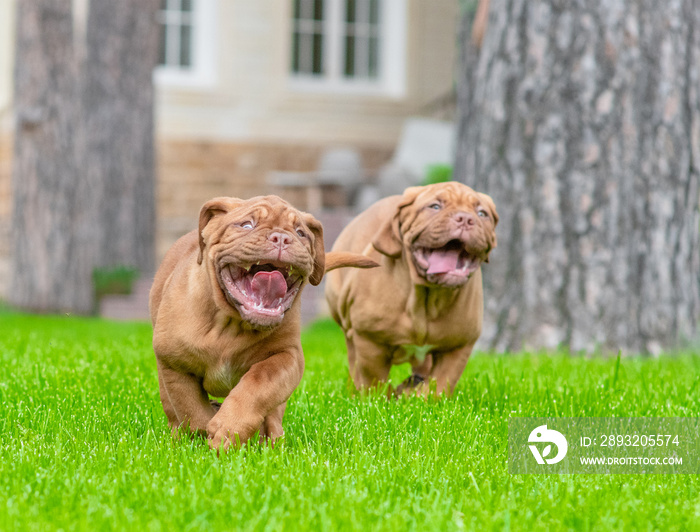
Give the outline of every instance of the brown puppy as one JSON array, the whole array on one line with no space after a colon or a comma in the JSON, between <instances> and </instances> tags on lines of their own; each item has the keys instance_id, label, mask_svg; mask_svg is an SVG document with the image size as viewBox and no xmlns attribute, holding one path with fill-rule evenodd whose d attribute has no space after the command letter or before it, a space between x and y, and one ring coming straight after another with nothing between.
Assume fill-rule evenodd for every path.
<instances>
[{"instance_id":1,"label":"brown puppy","mask_svg":"<svg viewBox=\"0 0 700 532\"><path fill-rule=\"evenodd\" d=\"M371 271L349 270L330 273L326 283L326 295L333 317L345 331L351 377L358 389L386 381L392 365L410 362L414 373L397 389L398 393L412 389L425 395L429 390L429 381L434 378L437 393L451 392L461 375L482 327L483 305L481 264L488 261L489 252L496 246L495 227L499 219L492 199L460 183L452 182L407 189L402 196L392 196L379 201L353 220L338 237L333 249L360 253L379 262L382 267Z\"/></svg>"},{"instance_id":2,"label":"brown puppy","mask_svg":"<svg viewBox=\"0 0 700 532\"><path fill-rule=\"evenodd\" d=\"M306 281L318 286L326 269L344 266L372 267L377 265L358 255L324 253L322 226L315 218L294 208L275 195L244 200L222 197L207 202L200 211L199 229L180 238L167 253L156 275L150 296L150 309L154 329L153 344L157 360L161 401L173 432L181 427L208 436L210 447L227 449L232 442L244 443L258 430L263 438L275 439L283 434L282 420L286 402L302 377L304 362L300 341L300 293ZM210 396L226 398L222 404L210 400Z\"/></svg>"}]
</instances>

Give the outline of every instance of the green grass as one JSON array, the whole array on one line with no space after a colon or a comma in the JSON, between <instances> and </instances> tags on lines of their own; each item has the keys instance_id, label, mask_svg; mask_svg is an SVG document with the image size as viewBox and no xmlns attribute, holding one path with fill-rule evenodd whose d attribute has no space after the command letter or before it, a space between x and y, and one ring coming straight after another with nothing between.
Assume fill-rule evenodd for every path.
<instances>
[{"instance_id":1,"label":"green grass","mask_svg":"<svg viewBox=\"0 0 700 532\"><path fill-rule=\"evenodd\" d=\"M616 372L616 360L536 354L498 356L475 353L452 399L428 402L416 398L388 401L378 395L357 399L349 395L343 337L333 323L320 322L304 334L307 369L302 383L290 400L285 418L286 442L273 449L260 446L218 457L201 440L173 442L158 398L156 373L148 325L59 317L31 317L0 313L0 530L14 530L342 530L579 529L700 530L700 481L691 475L623 475L511 476L507 471L507 419L512 416L697 416L700 403L700 358L688 354L650 359L624 358Z\"/></svg>"}]
</instances>

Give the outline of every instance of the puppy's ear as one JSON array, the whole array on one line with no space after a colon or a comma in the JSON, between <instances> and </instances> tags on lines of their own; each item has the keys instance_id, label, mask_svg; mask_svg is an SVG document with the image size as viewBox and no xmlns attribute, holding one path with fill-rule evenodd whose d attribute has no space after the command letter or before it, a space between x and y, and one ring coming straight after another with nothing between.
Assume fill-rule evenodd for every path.
<instances>
[{"instance_id":1,"label":"puppy's ear","mask_svg":"<svg viewBox=\"0 0 700 532\"><path fill-rule=\"evenodd\" d=\"M401 222L400 218L402 209L414 203L415 199L424 189L424 187L410 187L405 190L401 201L397 207L393 216L380 227L376 236L372 243L373 247L378 251L383 254L393 258L398 258L401 254L403 245L402 241L401 226Z\"/></svg>"},{"instance_id":2,"label":"puppy's ear","mask_svg":"<svg viewBox=\"0 0 700 532\"><path fill-rule=\"evenodd\" d=\"M482 193L478 193L480 198L489 211L490 214L493 221L493 230L489 236L489 243L490 247L489 252L497 247L497 239L496 235L495 230L496 225L498 224L499 218L493 199L488 195ZM488 253L484 262L489 262Z\"/></svg>"},{"instance_id":3,"label":"puppy's ear","mask_svg":"<svg viewBox=\"0 0 700 532\"><path fill-rule=\"evenodd\" d=\"M215 216L221 215L227 213L241 204L242 200L230 197L217 197L205 203L200 210L198 232L200 249L197 262L201 264L203 260L204 249L206 244L204 239L203 232L206 227Z\"/></svg>"},{"instance_id":4,"label":"puppy's ear","mask_svg":"<svg viewBox=\"0 0 700 532\"><path fill-rule=\"evenodd\" d=\"M478 195L488 209L494 221L494 227L498 223L499 219L498 212L497 214L495 203L492 198L488 195L483 193L479 193Z\"/></svg>"},{"instance_id":5,"label":"puppy's ear","mask_svg":"<svg viewBox=\"0 0 700 532\"><path fill-rule=\"evenodd\" d=\"M323 228L321 223L310 214L305 214L303 218L305 223L312 232L314 239L313 245L314 255L314 267L308 281L315 286L319 285L321 283L325 270L325 251L323 237Z\"/></svg>"}]
</instances>

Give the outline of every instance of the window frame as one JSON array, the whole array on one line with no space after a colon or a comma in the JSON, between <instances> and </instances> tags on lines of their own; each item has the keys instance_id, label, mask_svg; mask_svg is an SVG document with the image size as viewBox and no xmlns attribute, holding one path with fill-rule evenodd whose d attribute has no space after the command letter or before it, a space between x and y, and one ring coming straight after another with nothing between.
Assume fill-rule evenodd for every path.
<instances>
[{"instance_id":1,"label":"window frame","mask_svg":"<svg viewBox=\"0 0 700 532\"><path fill-rule=\"evenodd\" d=\"M217 0L192 0L191 21L191 48L190 52L191 66L187 67L172 65L157 65L154 71L154 81L159 85L170 87L195 88L209 88L216 82L216 71L215 67L217 55L216 46L216 22ZM163 27L160 19L161 12L159 8L159 24Z\"/></svg>"},{"instance_id":2,"label":"window frame","mask_svg":"<svg viewBox=\"0 0 700 532\"><path fill-rule=\"evenodd\" d=\"M323 61L325 75L309 74L293 72L292 67L294 61L292 44L296 23L294 16L294 0L291 0L289 42L288 83L291 90L299 92L382 95L397 98L404 97L406 89L407 6L406 0L381 0L379 12L379 36L378 75L376 79L345 77L344 68L345 19L344 14L345 0L324 0L324 28Z\"/></svg>"}]
</instances>

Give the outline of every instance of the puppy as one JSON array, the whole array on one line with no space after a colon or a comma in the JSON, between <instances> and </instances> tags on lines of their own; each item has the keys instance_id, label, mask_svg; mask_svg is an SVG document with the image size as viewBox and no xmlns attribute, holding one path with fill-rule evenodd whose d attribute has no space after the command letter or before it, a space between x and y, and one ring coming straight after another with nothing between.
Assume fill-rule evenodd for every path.
<instances>
[{"instance_id":1,"label":"puppy","mask_svg":"<svg viewBox=\"0 0 700 532\"><path fill-rule=\"evenodd\" d=\"M332 251L359 252L383 266L372 271L350 270L330 273L326 283L326 296L333 317L345 331L351 377L358 390L387 380L392 365L409 362L412 367L412 375L397 388L397 393L413 390L426 395L432 379L437 393L451 392L461 375L482 328L483 306L481 264L488 261L490 251L496 247L495 228L499 218L492 198L459 183L449 182L407 189L402 196L392 196L379 201L355 218L338 237Z\"/></svg>"},{"instance_id":2,"label":"puppy","mask_svg":"<svg viewBox=\"0 0 700 532\"><path fill-rule=\"evenodd\" d=\"M211 447L226 450L232 443L243 444L259 431L261 438L276 439L283 434L282 421L286 402L302 377L304 362L300 339L300 293L307 282L318 286L326 270L343 266L371 267L377 265L365 257L348 253L324 254L322 225L311 215L299 211L275 195L244 200L226 197L215 198L202 206L199 218L199 229L180 238L167 253L156 275L150 295L150 309L153 326L153 344L157 362L161 401L173 432L183 428L207 436ZM210 400L210 396L226 398L222 404Z\"/></svg>"}]
</instances>

